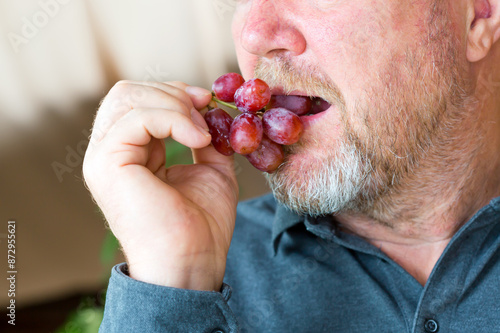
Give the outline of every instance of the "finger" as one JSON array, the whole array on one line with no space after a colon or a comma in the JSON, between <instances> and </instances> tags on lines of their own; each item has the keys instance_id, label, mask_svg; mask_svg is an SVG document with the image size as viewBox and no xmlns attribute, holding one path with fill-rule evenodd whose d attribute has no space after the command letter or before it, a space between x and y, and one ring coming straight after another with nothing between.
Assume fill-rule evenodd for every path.
<instances>
[{"instance_id":1,"label":"finger","mask_svg":"<svg viewBox=\"0 0 500 333\"><path fill-rule=\"evenodd\" d=\"M204 128L209 129L203 117L200 117L198 111L206 110L206 107L211 104L215 104L212 100L212 96L211 92L203 88L194 86L190 86L183 82L177 81L170 82L162 83L157 83L159 87L166 86L177 89L179 99L182 95L183 98L189 98L190 102L189 106L195 107L191 109L191 116L194 122L198 125Z\"/></svg>"},{"instance_id":2,"label":"finger","mask_svg":"<svg viewBox=\"0 0 500 333\"><path fill-rule=\"evenodd\" d=\"M189 97L186 93L178 88L164 84L151 82L147 82L143 83L130 81L119 81L111 90L103 102L99 110L94 123L93 130L92 140L97 141L101 140L114 123L132 109L137 108L163 108L182 113L189 116L194 106Z\"/></svg>"},{"instance_id":3,"label":"finger","mask_svg":"<svg viewBox=\"0 0 500 333\"><path fill-rule=\"evenodd\" d=\"M185 104L187 108L191 109L194 106L191 100L189 95L185 91L185 87L189 85L182 82L175 81L173 82L151 82L147 81L143 82L137 81L123 81L121 82L128 83L143 86L147 86L155 88L175 97Z\"/></svg>"},{"instance_id":4,"label":"finger","mask_svg":"<svg viewBox=\"0 0 500 333\"><path fill-rule=\"evenodd\" d=\"M165 149L165 145L164 140L158 139L153 139L149 145L149 155L146 167L148 169L154 174L159 170L165 167L166 158Z\"/></svg>"},{"instance_id":5,"label":"finger","mask_svg":"<svg viewBox=\"0 0 500 333\"><path fill-rule=\"evenodd\" d=\"M152 138L161 139L171 137L176 141L190 148L201 148L210 144L211 138L210 134L204 129L198 126L188 117L181 113L163 109L145 108L134 109L118 120L110 130L105 139L99 144L106 153L114 156L115 162L121 165L128 164L135 164L146 165L148 161L148 152L145 146L150 143Z\"/></svg>"},{"instance_id":6,"label":"finger","mask_svg":"<svg viewBox=\"0 0 500 333\"><path fill-rule=\"evenodd\" d=\"M205 120L203 115L197 110L196 109L192 109L191 114L191 118L193 121L195 123L201 127L208 131L208 126Z\"/></svg>"},{"instance_id":7,"label":"finger","mask_svg":"<svg viewBox=\"0 0 500 333\"><path fill-rule=\"evenodd\" d=\"M212 93L208 90L200 87L194 86L190 86L182 82L176 82L168 82L167 84L175 86L184 91L189 95L194 106L198 111L206 107L210 102L212 98Z\"/></svg>"}]
</instances>

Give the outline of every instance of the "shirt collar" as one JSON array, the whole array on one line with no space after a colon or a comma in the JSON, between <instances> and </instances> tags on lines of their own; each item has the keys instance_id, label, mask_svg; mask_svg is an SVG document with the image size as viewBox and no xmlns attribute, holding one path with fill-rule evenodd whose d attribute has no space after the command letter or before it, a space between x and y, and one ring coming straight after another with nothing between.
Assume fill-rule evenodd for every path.
<instances>
[{"instance_id":1,"label":"shirt collar","mask_svg":"<svg viewBox=\"0 0 500 333\"><path fill-rule=\"evenodd\" d=\"M304 216L299 215L295 213L289 209L284 205L278 204L273 222L272 229L272 243L274 255L276 255L278 243L281 236L284 231L288 229L297 224L304 222Z\"/></svg>"},{"instance_id":2,"label":"shirt collar","mask_svg":"<svg viewBox=\"0 0 500 333\"><path fill-rule=\"evenodd\" d=\"M500 197L498 197L491 200L490 204L496 211L500 211Z\"/></svg>"},{"instance_id":3,"label":"shirt collar","mask_svg":"<svg viewBox=\"0 0 500 333\"><path fill-rule=\"evenodd\" d=\"M277 252L277 249L282 233L288 229L300 223L306 223L306 228L317 235L322 236L329 232L333 232L332 237L335 233L332 227L324 223L323 229L328 228L328 230L319 230L320 234L314 230L311 230L311 221L314 221L315 219L295 213L282 204L277 204L276 213L273 221L272 230L272 239L273 255L275 256ZM500 196L491 200L489 204L482 208L462 229L465 229L472 224L479 225L483 223L475 222L483 213L486 210L492 209L500 213Z\"/></svg>"}]
</instances>

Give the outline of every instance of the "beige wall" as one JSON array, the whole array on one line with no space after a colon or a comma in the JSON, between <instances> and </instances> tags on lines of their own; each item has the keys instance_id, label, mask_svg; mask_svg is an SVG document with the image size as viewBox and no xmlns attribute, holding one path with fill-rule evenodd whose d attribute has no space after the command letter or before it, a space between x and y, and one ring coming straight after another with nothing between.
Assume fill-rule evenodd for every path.
<instances>
[{"instance_id":1,"label":"beige wall","mask_svg":"<svg viewBox=\"0 0 500 333\"><path fill-rule=\"evenodd\" d=\"M7 220L17 220L17 302L26 305L61 296L68 293L96 288L102 285L102 277L106 274L99 261L100 246L105 233L104 223L83 185L81 178L81 159L94 113L99 101L114 82L120 79L149 80L180 80L209 88L213 80L221 74L237 69L229 31L231 14L225 11L233 6L235 0L88 0L30 0L16 1L0 0L0 32L5 38L0 39L0 149L0 241L2 253L6 254ZM239 159L242 170L239 174L242 198L254 197L266 190L262 176L243 159ZM8 302L6 279L0 281L0 305ZM58 175L54 170L55 164L65 166L66 172ZM7 259L0 259L0 269L7 271Z\"/></svg>"}]
</instances>

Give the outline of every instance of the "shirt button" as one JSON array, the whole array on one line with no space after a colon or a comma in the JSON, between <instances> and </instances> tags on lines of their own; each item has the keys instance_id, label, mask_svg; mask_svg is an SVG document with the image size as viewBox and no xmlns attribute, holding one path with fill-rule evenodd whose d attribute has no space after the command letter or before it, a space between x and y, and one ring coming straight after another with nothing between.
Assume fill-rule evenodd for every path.
<instances>
[{"instance_id":1,"label":"shirt button","mask_svg":"<svg viewBox=\"0 0 500 333\"><path fill-rule=\"evenodd\" d=\"M439 328L438 324L435 320L431 319L430 319L426 321L424 326L426 332L433 333L437 332Z\"/></svg>"},{"instance_id":2,"label":"shirt button","mask_svg":"<svg viewBox=\"0 0 500 333\"><path fill-rule=\"evenodd\" d=\"M212 333L223 333L225 332L219 329L215 329L217 330L212 331Z\"/></svg>"}]
</instances>

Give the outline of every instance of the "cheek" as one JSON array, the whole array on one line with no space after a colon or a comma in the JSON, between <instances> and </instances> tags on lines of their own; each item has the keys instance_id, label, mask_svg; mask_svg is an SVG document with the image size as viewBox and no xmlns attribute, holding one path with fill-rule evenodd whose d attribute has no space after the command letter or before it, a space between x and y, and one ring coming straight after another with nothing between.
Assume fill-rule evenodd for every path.
<instances>
[{"instance_id":1,"label":"cheek","mask_svg":"<svg viewBox=\"0 0 500 333\"><path fill-rule=\"evenodd\" d=\"M377 70L388 57L387 51L389 47L384 41L384 29L369 13L354 9L348 15L344 14L340 17L333 17L334 24L318 26L311 34L309 46L317 59L320 65L329 75L342 92L347 103L353 105L366 90L367 85L373 84L377 77Z\"/></svg>"},{"instance_id":2,"label":"cheek","mask_svg":"<svg viewBox=\"0 0 500 333\"><path fill-rule=\"evenodd\" d=\"M325 24L329 29L318 26L316 32L310 36L315 41L309 45L314 48L314 52L322 65L339 87L344 96L346 102L349 109L354 109L360 102L368 100L377 95L377 90L383 89L388 80L387 73L394 73L394 68L399 69L406 61L406 52L417 44L422 34L413 17L401 14L399 8L385 8L381 7L368 9L359 7L352 7L348 14L332 18L336 24ZM401 18L406 17L406 22Z\"/></svg>"}]
</instances>

